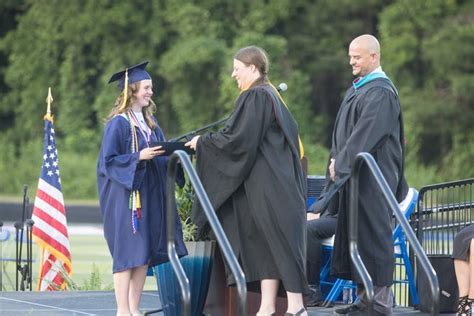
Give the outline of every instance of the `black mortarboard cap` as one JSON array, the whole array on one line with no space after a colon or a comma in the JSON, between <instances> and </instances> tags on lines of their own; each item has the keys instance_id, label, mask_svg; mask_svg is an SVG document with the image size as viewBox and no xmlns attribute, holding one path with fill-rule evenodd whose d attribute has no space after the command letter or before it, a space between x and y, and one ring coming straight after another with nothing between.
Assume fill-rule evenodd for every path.
<instances>
[{"instance_id":1,"label":"black mortarboard cap","mask_svg":"<svg viewBox=\"0 0 474 316\"><path fill-rule=\"evenodd\" d=\"M112 75L108 83L112 83L113 82L118 81L118 89L123 90L125 82L126 73L128 70L128 85L142 80L151 79L149 73L144 70L149 62L145 60L145 62L132 66L123 70Z\"/></svg>"}]
</instances>

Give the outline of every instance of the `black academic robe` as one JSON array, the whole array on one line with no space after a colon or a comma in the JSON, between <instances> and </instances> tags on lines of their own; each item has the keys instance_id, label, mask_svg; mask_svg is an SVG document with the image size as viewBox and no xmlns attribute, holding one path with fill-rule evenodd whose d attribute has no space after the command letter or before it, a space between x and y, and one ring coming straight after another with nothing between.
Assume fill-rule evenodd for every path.
<instances>
[{"instance_id":1,"label":"black academic robe","mask_svg":"<svg viewBox=\"0 0 474 316\"><path fill-rule=\"evenodd\" d=\"M403 124L398 96L396 90L387 79L379 78L371 81L357 89L351 88L347 91L336 119L330 156L335 159L336 183L331 184L332 189L338 190L338 195L334 195L338 200L339 215L331 266L331 273L338 277L354 280L359 283L363 282L351 264L348 241L349 179L354 160L358 153L365 152L372 154L393 193L400 202L405 197L408 188L403 174L404 154L404 145ZM360 173L359 197L358 246L361 257L375 286L388 286L392 285L394 264L392 232L392 213L375 181L365 166Z\"/></svg>"},{"instance_id":2,"label":"black academic robe","mask_svg":"<svg viewBox=\"0 0 474 316\"><path fill-rule=\"evenodd\" d=\"M208 133L200 137L197 146L197 170L201 180L245 275L249 290L259 290L259 279L281 279L285 290L293 292L307 292L305 272L306 230L305 200L306 184L301 167L297 125L293 118L273 87L267 84L261 84L241 93L237 100L233 111L224 128L215 133ZM200 204L196 200L193 206L192 218L202 233L208 230L208 223ZM236 283L229 274L228 284Z\"/></svg>"}]
</instances>

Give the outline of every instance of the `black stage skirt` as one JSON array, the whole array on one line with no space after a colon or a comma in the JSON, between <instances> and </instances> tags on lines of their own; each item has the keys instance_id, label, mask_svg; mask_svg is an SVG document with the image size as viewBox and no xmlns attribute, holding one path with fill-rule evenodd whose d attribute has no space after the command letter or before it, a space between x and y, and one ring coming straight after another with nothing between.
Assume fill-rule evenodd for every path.
<instances>
[{"instance_id":1,"label":"black stage skirt","mask_svg":"<svg viewBox=\"0 0 474 316\"><path fill-rule=\"evenodd\" d=\"M453 258L458 260L469 261L470 248L471 240L474 239L474 225L472 224L464 228L457 234L454 241L453 250Z\"/></svg>"}]
</instances>

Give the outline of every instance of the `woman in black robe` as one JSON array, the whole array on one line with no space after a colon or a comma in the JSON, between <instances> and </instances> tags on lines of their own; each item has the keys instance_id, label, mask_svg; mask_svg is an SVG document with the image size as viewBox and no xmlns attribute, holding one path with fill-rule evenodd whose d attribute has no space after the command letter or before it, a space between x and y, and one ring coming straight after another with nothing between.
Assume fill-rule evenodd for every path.
<instances>
[{"instance_id":1,"label":"woman in black robe","mask_svg":"<svg viewBox=\"0 0 474 316\"><path fill-rule=\"evenodd\" d=\"M308 291L305 275L306 238L305 233L305 180L300 162L301 156L297 125L277 91L267 80L268 60L262 49L253 46L240 49L235 56L232 77L236 79L241 92L237 100L233 111L224 128L215 133L210 133L193 138L187 145L196 150L197 156L197 170L206 191L245 274L249 290L260 288L262 299L258 315L268 315L275 312L276 297L280 281L288 296L288 312L297 315L307 315L303 305L302 293ZM193 205L193 219L202 232L208 231L209 225L198 201ZM228 284L236 283L229 277Z\"/></svg>"}]
</instances>

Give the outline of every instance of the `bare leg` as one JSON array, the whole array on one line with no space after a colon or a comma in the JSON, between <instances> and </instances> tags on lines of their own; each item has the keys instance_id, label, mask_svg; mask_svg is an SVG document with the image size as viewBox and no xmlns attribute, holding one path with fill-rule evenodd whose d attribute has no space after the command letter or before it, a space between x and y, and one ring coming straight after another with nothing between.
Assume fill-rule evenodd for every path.
<instances>
[{"instance_id":1,"label":"bare leg","mask_svg":"<svg viewBox=\"0 0 474 316\"><path fill-rule=\"evenodd\" d=\"M287 292L288 304L287 312L293 314L294 314L300 311L304 306L302 293ZM300 315L307 315L307 314L306 310L305 312Z\"/></svg>"},{"instance_id":2,"label":"bare leg","mask_svg":"<svg viewBox=\"0 0 474 316\"><path fill-rule=\"evenodd\" d=\"M470 298L474 298L474 281L473 283L474 275L474 267L474 243L472 240L470 246L470 251L469 262L461 260L455 259L454 262L455 270L459 291L459 295L460 297L469 295Z\"/></svg>"},{"instance_id":3,"label":"bare leg","mask_svg":"<svg viewBox=\"0 0 474 316\"><path fill-rule=\"evenodd\" d=\"M131 270L126 270L124 271L113 273L114 289L117 306L117 315L130 315L129 302L129 289L131 274Z\"/></svg>"},{"instance_id":4,"label":"bare leg","mask_svg":"<svg viewBox=\"0 0 474 316\"><path fill-rule=\"evenodd\" d=\"M467 296L469 291L469 282L470 284L469 275L469 264L466 262L461 260L455 259L454 262L456 275L459 291L459 295L460 297L465 296Z\"/></svg>"},{"instance_id":5,"label":"bare leg","mask_svg":"<svg viewBox=\"0 0 474 316\"><path fill-rule=\"evenodd\" d=\"M261 281L261 302L259 310L257 313L257 316L264 315L269 315L275 312L276 308L276 298L279 284L279 280L273 279L266 279Z\"/></svg>"},{"instance_id":6,"label":"bare leg","mask_svg":"<svg viewBox=\"0 0 474 316\"><path fill-rule=\"evenodd\" d=\"M140 315L139 307L140 303L141 296L143 289L147 273L148 265L143 265L145 266L136 267L131 270L130 284L129 291L129 305L132 315Z\"/></svg>"},{"instance_id":7,"label":"bare leg","mask_svg":"<svg viewBox=\"0 0 474 316\"><path fill-rule=\"evenodd\" d=\"M469 256L468 261L466 261L455 259L454 262L456 276L459 292L459 297L457 311L457 315L471 315L472 308L472 304L474 300L474 239L472 239L470 243Z\"/></svg>"}]
</instances>

